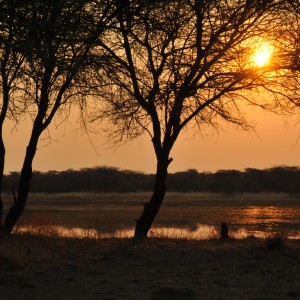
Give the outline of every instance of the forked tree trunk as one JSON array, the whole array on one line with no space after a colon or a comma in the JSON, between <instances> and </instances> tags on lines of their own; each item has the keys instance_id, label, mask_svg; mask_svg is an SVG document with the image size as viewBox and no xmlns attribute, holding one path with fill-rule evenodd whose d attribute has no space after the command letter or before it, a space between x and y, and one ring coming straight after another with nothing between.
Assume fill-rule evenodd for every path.
<instances>
[{"instance_id":1,"label":"forked tree trunk","mask_svg":"<svg viewBox=\"0 0 300 300\"><path fill-rule=\"evenodd\" d=\"M144 205L144 209L142 214L140 218L136 222L136 226L135 231L134 238L139 239L143 239L147 238L148 233L159 210L165 196L166 188L166 183L168 172L168 166L171 161L167 158L162 159L158 159L155 181L154 190L151 198L149 202Z\"/></svg>"},{"instance_id":2,"label":"forked tree trunk","mask_svg":"<svg viewBox=\"0 0 300 300\"><path fill-rule=\"evenodd\" d=\"M18 190L18 193L13 205L10 209L7 215L3 225L2 231L4 235L10 235L13 229L23 212L28 198L29 190L33 172L32 171L32 164L36 151L38 140L40 133L36 132L31 135L30 143L27 148L22 170L21 172Z\"/></svg>"}]
</instances>

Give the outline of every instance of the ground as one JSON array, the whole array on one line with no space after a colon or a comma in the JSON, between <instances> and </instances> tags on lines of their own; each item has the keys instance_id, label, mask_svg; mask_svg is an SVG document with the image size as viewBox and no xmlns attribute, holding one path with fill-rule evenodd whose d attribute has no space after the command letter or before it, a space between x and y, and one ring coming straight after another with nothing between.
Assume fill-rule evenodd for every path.
<instances>
[{"instance_id":1,"label":"ground","mask_svg":"<svg viewBox=\"0 0 300 300\"><path fill-rule=\"evenodd\" d=\"M268 240L253 238L238 240L231 239L224 241L219 239L203 240L150 239L140 243L134 243L132 239L77 239L35 236L24 234L15 234L10 237L0 238L0 300L35 299L131 299L157 300L162 299L187 299L300 299L300 240L283 240L277 237Z\"/></svg>"}]
</instances>

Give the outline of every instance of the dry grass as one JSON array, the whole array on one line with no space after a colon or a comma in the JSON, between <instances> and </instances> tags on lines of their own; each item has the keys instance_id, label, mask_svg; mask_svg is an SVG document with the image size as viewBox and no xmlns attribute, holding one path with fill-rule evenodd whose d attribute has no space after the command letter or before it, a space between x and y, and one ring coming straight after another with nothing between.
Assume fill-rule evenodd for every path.
<instances>
[{"instance_id":1,"label":"dry grass","mask_svg":"<svg viewBox=\"0 0 300 300\"><path fill-rule=\"evenodd\" d=\"M155 228L163 228L163 231L176 231L179 236L194 235L200 224L219 231L220 222L226 222L229 226L230 233L235 237L245 237L252 234L260 237L264 234L279 233L289 230L295 237L300 236L299 218L300 210L300 203L299 198L283 194L257 194L225 195L198 193L169 193L155 221ZM84 193L71 193L67 194L31 194L25 212L18 225L30 228L54 227L61 226L67 228L80 228L90 230L94 229L102 235L120 233L134 228L136 219L142 212L142 203L147 201L150 197L150 193L106 194ZM9 207L9 195L7 195L5 208Z\"/></svg>"},{"instance_id":2,"label":"dry grass","mask_svg":"<svg viewBox=\"0 0 300 300\"><path fill-rule=\"evenodd\" d=\"M252 238L237 240L231 239L225 242L218 239L197 241L185 239L174 239L152 238L142 243L135 244L132 239L122 239L110 238L97 240L53 237L49 231L49 236L18 234L1 240L0 249L0 295L2 300L11 299L147 299L151 300L166 299L183 299L187 300L206 299L299 299L300 295L299 281L300 247L299 240L286 240L283 246L271 252L267 240Z\"/></svg>"},{"instance_id":3,"label":"dry grass","mask_svg":"<svg viewBox=\"0 0 300 300\"><path fill-rule=\"evenodd\" d=\"M24 254L16 245L6 238L1 237L0 250L0 262L1 270L11 270L20 268L24 267L25 260L25 256Z\"/></svg>"},{"instance_id":4,"label":"dry grass","mask_svg":"<svg viewBox=\"0 0 300 300\"><path fill-rule=\"evenodd\" d=\"M0 238L0 299L123 299L143 299L147 300L170 299L194 300L199 299L300 299L300 240L288 240L278 233L283 220L299 225L299 199L290 198L286 195L235 195L231 196L200 194L169 194L152 230L150 239L142 243L135 244L129 237L133 234L126 229L133 228L135 219L142 211L141 202L146 201L150 194L61 194L51 195L37 194L31 195L26 211L15 234L8 238ZM249 236L248 232L243 230L242 225L261 226L261 217L266 224L280 224L276 232L272 227L264 240L252 237L237 240L233 238L222 242L218 237L217 227L220 221L230 220L230 224L239 224L235 231L242 236ZM200 227L209 238L197 240L193 238ZM229 226L231 234L235 232L233 226ZM198 228L198 222L205 224ZM241 216L245 218L241 224Z\"/></svg>"},{"instance_id":5,"label":"dry grass","mask_svg":"<svg viewBox=\"0 0 300 300\"><path fill-rule=\"evenodd\" d=\"M266 229L270 232L280 231L281 225L287 222L291 224L299 224L300 204L299 198L283 194L241 194L227 195L196 193L168 193L154 225L158 227L170 227L187 228L193 230L199 223L218 227L221 222L228 222L232 229L240 229L252 223L256 224L262 221L266 223ZM94 228L102 233L113 232L117 230L134 227L136 218L141 214L143 208L142 204L150 199L150 193L106 194L84 193L70 193L68 194L31 194L24 214L19 224L23 225L44 226L55 225L69 227ZM4 195L5 209L9 208L9 202L12 201L11 195ZM273 225L279 224L278 229ZM260 226L265 225L261 222Z\"/></svg>"}]
</instances>

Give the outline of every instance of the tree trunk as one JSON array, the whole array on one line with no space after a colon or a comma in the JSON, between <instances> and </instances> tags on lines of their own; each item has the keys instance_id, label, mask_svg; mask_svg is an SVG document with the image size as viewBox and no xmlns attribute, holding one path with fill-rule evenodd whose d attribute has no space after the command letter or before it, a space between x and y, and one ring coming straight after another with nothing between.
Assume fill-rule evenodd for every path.
<instances>
[{"instance_id":1,"label":"tree trunk","mask_svg":"<svg viewBox=\"0 0 300 300\"><path fill-rule=\"evenodd\" d=\"M9 89L7 83L6 76L2 76L2 89L3 101L0 116L0 230L2 227L3 210L2 191L2 184L4 172L5 154L5 148L3 140L3 128L4 120L5 120L8 107L9 97Z\"/></svg>"},{"instance_id":2,"label":"tree trunk","mask_svg":"<svg viewBox=\"0 0 300 300\"><path fill-rule=\"evenodd\" d=\"M152 196L149 202L144 205L144 209L142 214L140 218L136 222L136 226L135 231L134 238L139 239L143 239L147 238L147 235L158 212L165 196L166 188L165 186L168 173L168 166L171 161L167 157L162 159L158 159L157 169L156 173L154 189Z\"/></svg>"},{"instance_id":3,"label":"tree trunk","mask_svg":"<svg viewBox=\"0 0 300 300\"><path fill-rule=\"evenodd\" d=\"M15 200L13 205L10 209L3 225L2 231L4 235L10 235L15 225L22 214L26 204L28 198L30 183L33 175L32 168L32 164L36 151L38 140L40 134L41 133L34 129L31 138L26 150L26 153L20 178L18 190L18 194Z\"/></svg>"},{"instance_id":4,"label":"tree trunk","mask_svg":"<svg viewBox=\"0 0 300 300\"><path fill-rule=\"evenodd\" d=\"M5 149L3 141L2 132L2 128L0 128L0 229L2 226L3 208L2 193L2 184L4 171L5 153Z\"/></svg>"}]
</instances>

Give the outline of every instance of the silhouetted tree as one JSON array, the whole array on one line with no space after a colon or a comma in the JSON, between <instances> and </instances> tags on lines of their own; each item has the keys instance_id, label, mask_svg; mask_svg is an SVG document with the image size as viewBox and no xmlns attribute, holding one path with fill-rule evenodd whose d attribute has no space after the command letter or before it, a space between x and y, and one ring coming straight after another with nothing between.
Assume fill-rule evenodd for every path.
<instances>
[{"instance_id":1,"label":"silhouetted tree","mask_svg":"<svg viewBox=\"0 0 300 300\"><path fill-rule=\"evenodd\" d=\"M67 0L35 0L23 2L24 8L16 17L24 30L22 35L18 35L19 43L24 46L19 50L26 58L22 73L22 87L26 94L22 100L26 102L28 107L27 111L30 115L33 121L32 129L21 172L18 188L18 192L13 205L10 209L3 225L3 234L10 234L13 228L23 211L27 201L30 183L33 174L32 165L40 136L49 125L57 114L67 114L73 101L82 100L78 98L84 96L84 88L83 73L87 71L92 62L90 55L97 40L103 33L113 19L116 9L113 1Z\"/></svg>"},{"instance_id":2,"label":"silhouetted tree","mask_svg":"<svg viewBox=\"0 0 300 300\"><path fill-rule=\"evenodd\" d=\"M9 110L13 110L13 106L11 102L13 98L13 94L16 94L16 83L20 78L20 70L24 60L24 55L18 51L18 41L17 36L20 36L20 29L16 23L17 23L15 16L20 8L22 8L22 1L6 0L0 1L0 78L0 89L1 93L0 100L1 98L0 105L1 108L0 113L0 228L2 225L2 212L3 208L2 195L2 183L5 160L5 146L3 138L3 126ZM19 114L15 106L12 116ZM18 91L19 95L22 91Z\"/></svg>"},{"instance_id":3,"label":"silhouetted tree","mask_svg":"<svg viewBox=\"0 0 300 300\"><path fill-rule=\"evenodd\" d=\"M136 222L135 238L145 238L159 210L165 196L168 167L172 160L170 153L181 131L193 124L201 131L210 126L218 128L221 119L246 129L252 126L245 121L239 105L243 100L255 102L246 91L261 90L270 83L270 72L275 72L279 66L255 66L251 58L260 39L273 40L277 36L275 32L282 22L279 7L284 1L257 0L253 1L229 1L171 0L169 1L130 1L130 5L118 16L118 24L112 30L110 39L103 40L101 44L111 58L111 68L99 73L101 79L105 74L106 80L101 86L107 87L98 94L106 100L107 106L103 114L99 113L99 117L110 117L114 126L112 131L117 139L133 138L147 132L151 138L157 160L156 176L153 194L149 202L145 206L142 214Z\"/></svg>"},{"instance_id":4,"label":"silhouetted tree","mask_svg":"<svg viewBox=\"0 0 300 300\"><path fill-rule=\"evenodd\" d=\"M275 35L276 55L274 59L273 68L282 71L277 74L270 74L270 78L273 82L273 86L270 86L270 90L274 92L278 92L278 86L279 88L279 93L277 93L277 101L274 103L285 113L293 113L298 110L300 103L300 26L300 2L297 0L287 0L277 14L281 15L282 22Z\"/></svg>"},{"instance_id":5,"label":"silhouetted tree","mask_svg":"<svg viewBox=\"0 0 300 300\"><path fill-rule=\"evenodd\" d=\"M256 169L252 168L247 168L246 167L245 172L243 187L243 191L248 191L256 193L256 192L260 192L265 191L266 183L266 172L263 170Z\"/></svg>"},{"instance_id":6,"label":"silhouetted tree","mask_svg":"<svg viewBox=\"0 0 300 300\"><path fill-rule=\"evenodd\" d=\"M167 182L168 190L174 192L202 192L225 193L249 193L274 192L296 194L300 192L300 167L279 166L274 167L261 170L258 169L248 168L243 171L233 170L220 170L214 173L208 172L198 172L195 170L190 170L179 172L169 174ZM107 193L148 192L152 190L154 181L154 174L148 174L109 167L96 167L77 170L70 169L63 171L36 172L31 183L31 192L46 193L92 192ZM17 186L20 176L19 172L11 172L3 177L3 192L9 193L12 186Z\"/></svg>"}]
</instances>

